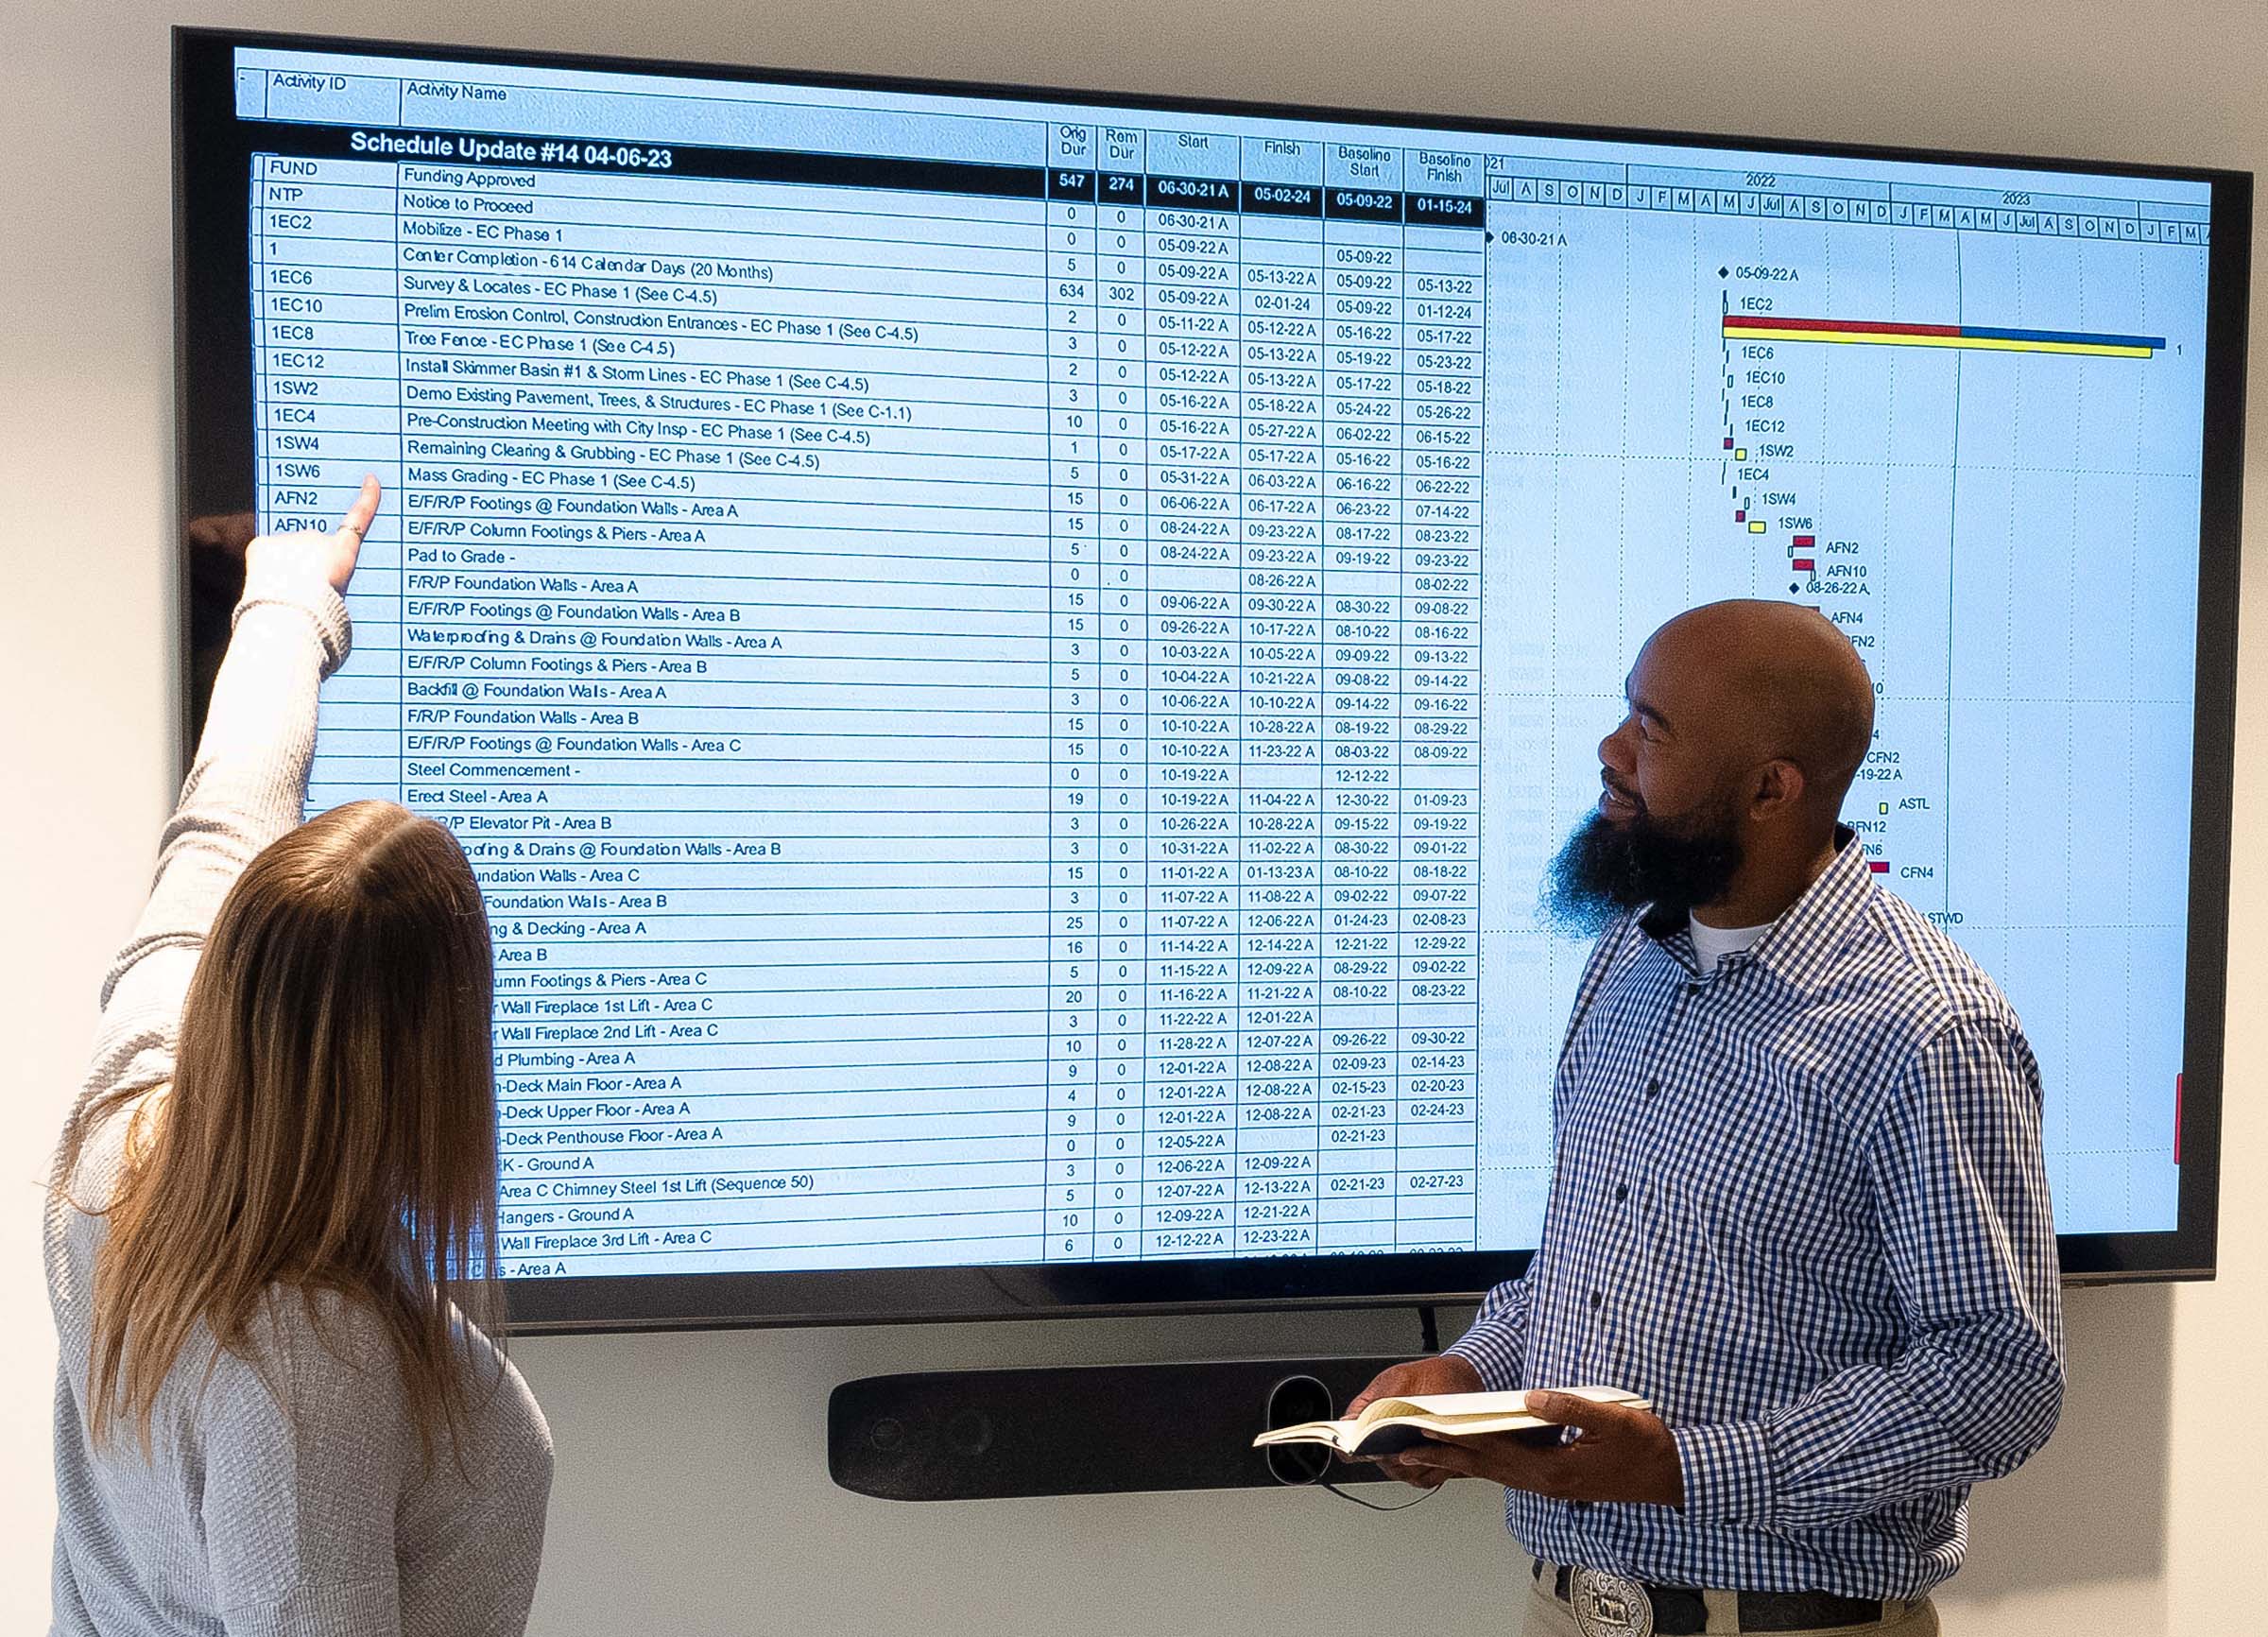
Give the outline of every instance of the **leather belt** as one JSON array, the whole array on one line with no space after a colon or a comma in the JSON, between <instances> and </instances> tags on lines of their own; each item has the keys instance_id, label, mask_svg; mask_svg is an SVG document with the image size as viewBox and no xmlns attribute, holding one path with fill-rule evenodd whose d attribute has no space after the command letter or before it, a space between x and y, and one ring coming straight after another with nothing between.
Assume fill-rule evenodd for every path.
<instances>
[{"instance_id":1,"label":"leather belt","mask_svg":"<svg viewBox=\"0 0 2268 1637\"><path fill-rule=\"evenodd\" d=\"M1896 1600L1859 1599L1822 1593L1731 1592L1710 1594L1697 1588L1641 1582L1603 1572L1538 1561L1534 1570L1538 1585L1572 1609L1583 1637L1692 1637L1712 1631L1783 1632L1885 1625L1903 1618L1913 1605ZM1710 1603L1733 1614L1737 1625L1710 1627Z\"/></svg>"}]
</instances>

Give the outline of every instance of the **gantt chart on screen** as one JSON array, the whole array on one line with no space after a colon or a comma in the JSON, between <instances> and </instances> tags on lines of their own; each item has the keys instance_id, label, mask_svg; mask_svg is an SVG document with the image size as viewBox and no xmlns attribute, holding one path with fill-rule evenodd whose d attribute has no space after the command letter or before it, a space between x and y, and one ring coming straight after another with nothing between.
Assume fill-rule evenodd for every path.
<instances>
[{"instance_id":1,"label":"gantt chart on screen","mask_svg":"<svg viewBox=\"0 0 2268 1637\"><path fill-rule=\"evenodd\" d=\"M238 118L261 123L249 187L261 526L329 526L367 470L388 491L352 588L354 655L325 689L310 808L383 795L452 825L479 872L495 931L505 1271L528 1276L1522 1248L1536 1243L1549 1173L1551 1075L1583 948L1539 923L1543 866L1596 794L1597 756L1639 644L1675 611L1728 595L1818 606L1852 637L1879 687L1879 733L1847 809L1878 875L1967 945L2009 991L2044 1064L2053 1181L2064 1231L2172 1228L2182 1025L2208 214L2203 184L1143 110L241 50Z\"/></svg>"}]
</instances>

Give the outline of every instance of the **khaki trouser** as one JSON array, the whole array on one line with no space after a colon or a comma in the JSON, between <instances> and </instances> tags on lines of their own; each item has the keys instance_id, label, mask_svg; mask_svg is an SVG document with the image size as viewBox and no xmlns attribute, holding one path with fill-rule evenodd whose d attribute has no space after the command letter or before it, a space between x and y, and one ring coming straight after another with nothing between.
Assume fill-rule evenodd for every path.
<instances>
[{"instance_id":1,"label":"khaki trouser","mask_svg":"<svg viewBox=\"0 0 2268 1637\"><path fill-rule=\"evenodd\" d=\"M1812 1631L1783 1633L1780 1637L1937 1637L1940 1626L1933 1604L1925 1602L1910 1606L1901 1618L1864 1626L1817 1628ZM1532 1581L1522 1629L1523 1637L1581 1637L1571 1606L1558 1600L1545 1586ZM1710 1632L1737 1630L1729 1596L1721 1609L1711 1606ZM1709 1599L1714 1606L1720 1600L1712 1596Z\"/></svg>"}]
</instances>

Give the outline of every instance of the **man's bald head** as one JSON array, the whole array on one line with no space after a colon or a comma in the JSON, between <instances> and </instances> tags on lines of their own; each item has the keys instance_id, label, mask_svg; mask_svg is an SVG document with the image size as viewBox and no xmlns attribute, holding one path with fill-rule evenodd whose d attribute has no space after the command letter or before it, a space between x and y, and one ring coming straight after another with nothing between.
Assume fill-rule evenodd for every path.
<instances>
[{"instance_id":1,"label":"man's bald head","mask_svg":"<svg viewBox=\"0 0 2268 1637\"><path fill-rule=\"evenodd\" d=\"M1594 814L1580 826L1553 866L1549 902L1564 923L1597 929L1601 916L1646 906L1650 931L1676 923L1688 913L1734 916L1710 924L1746 927L1774 920L1836 853L1839 809L1872 739L1873 684L1848 640L1817 612L1778 602L1736 601L1704 606L1672 619L1649 639L1626 681L1626 715L1599 747L1603 791Z\"/></svg>"},{"instance_id":2,"label":"man's bald head","mask_svg":"<svg viewBox=\"0 0 2268 1637\"><path fill-rule=\"evenodd\" d=\"M1696 733L1705 735L1731 770L1775 760L1791 763L1803 773L1806 808L1835 815L1872 741L1874 687L1852 644L1834 624L1813 609L1767 600L1732 600L1698 607L1669 621L1650 639L1640 662L1648 686Z\"/></svg>"}]
</instances>

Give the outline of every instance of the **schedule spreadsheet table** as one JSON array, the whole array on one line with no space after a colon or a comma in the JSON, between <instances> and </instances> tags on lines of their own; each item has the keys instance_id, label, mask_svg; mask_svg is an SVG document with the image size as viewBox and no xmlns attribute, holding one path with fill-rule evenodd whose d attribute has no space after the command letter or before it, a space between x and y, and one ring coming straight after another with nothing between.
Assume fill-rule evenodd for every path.
<instances>
[{"instance_id":1,"label":"schedule spreadsheet table","mask_svg":"<svg viewBox=\"0 0 2268 1637\"><path fill-rule=\"evenodd\" d=\"M1434 1249L1474 1247L1479 1043L1484 163L1475 154L1056 125L1044 166L774 150L610 172L510 163L458 164L395 138L378 158L259 154L250 176L261 505L270 526L368 468L391 486L352 594L357 655L326 692L312 808L384 794L450 823L471 853L494 922L506 1271L590 1272Z\"/></svg>"},{"instance_id":2,"label":"schedule spreadsheet table","mask_svg":"<svg viewBox=\"0 0 2268 1637\"><path fill-rule=\"evenodd\" d=\"M1403 122L1395 117L243 45L198 189L230 273L197 398L250 447L261 527L330 526L370 471L388 488L351 595L357 651L326 688L310 804L382 796L447 822L473 858L495 928L503 1272L513 1279L1529 1249L1552 1183L1555 1065L1587 950L1538 905L1646 632L1720 597L1787 597L1836 623L1877 685L1875 736L1844 810L1878 881L1954 938L2006 989L2043 1067L2045 1149L2063 1232L2164 1232L2175 1226L2191 936L2212 187L2200 179Z\"/></svg>"}]
</instances>

